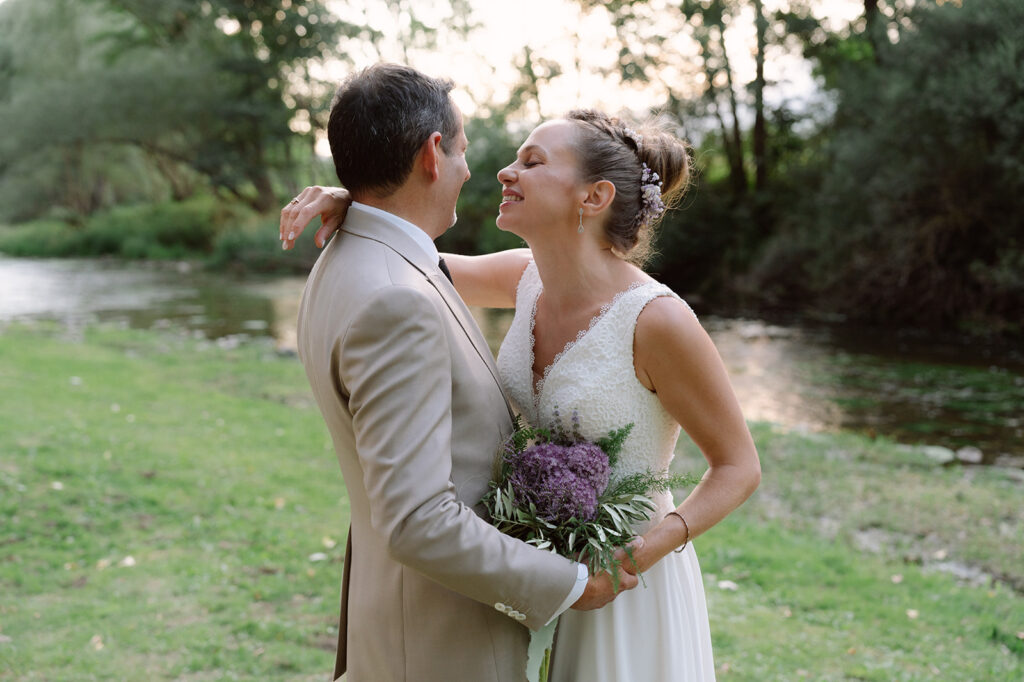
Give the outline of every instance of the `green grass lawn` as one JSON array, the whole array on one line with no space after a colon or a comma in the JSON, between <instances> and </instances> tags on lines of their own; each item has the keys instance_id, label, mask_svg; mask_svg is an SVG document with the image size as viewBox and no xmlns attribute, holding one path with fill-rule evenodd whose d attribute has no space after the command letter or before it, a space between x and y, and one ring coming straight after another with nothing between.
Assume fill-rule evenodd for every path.
<instances>
[{"instance_id":1,"label":"green grass lawn","mask_svg":"<svg viewBox=\"0 0 1024 682\"><path fill-rule=\"evenodd\" d=\"M179 335L96 327L73 333L45 325L7 327L0 336L0 680L327 680L332 669L338 592L348 510L341 475L299 362L260 343L224 346ZM762 487L742 509L697 541L708 595L720 680L1020 680L1024 675L1024 484L1002 471L940 468L914 449L846 434L800 434L754 425L765 473ZM960 582L941 567L962 566L997 576L997 581ZM680 469L699 470L700 462L686 443L680 445Z\"/></svg>"}]
</instances>

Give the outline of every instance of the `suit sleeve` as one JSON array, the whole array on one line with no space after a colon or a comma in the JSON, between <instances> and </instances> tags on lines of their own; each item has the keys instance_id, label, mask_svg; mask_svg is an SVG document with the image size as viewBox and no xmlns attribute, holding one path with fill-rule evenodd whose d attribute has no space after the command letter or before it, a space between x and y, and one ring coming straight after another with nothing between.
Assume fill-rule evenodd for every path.
<instances>
[{"instance_id":1,"label":"suit sleeve","mask_svg":"<svg viewBox=\"0 0 1024 682\"><path fill-rule=\"evenodd\" d=\"M502 610L521 613L523 624L535 629L547 622L576 584L577 566L563 557L532 547L502 534L457 499L451 479L451 438L452 428L450 351L441 314L426 294L409 287L394 286L380 290L366 301L338 345L336 366L353 418L357 452L370 505L371 525L385 539L392 557L452 590Z\"/></svg>"}]
</instances>

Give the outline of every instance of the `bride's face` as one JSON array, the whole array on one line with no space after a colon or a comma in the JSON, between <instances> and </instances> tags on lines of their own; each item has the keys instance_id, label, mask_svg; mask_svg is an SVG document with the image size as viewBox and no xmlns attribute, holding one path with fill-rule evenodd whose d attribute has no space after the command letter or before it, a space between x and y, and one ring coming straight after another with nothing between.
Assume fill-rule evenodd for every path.
<instances>
[{"instance_id":1,"label":"bride's face","mask_svg":"<svg viewBox=\"0 0 1024 682\"><path fill-rule=\"evenodd\" d=\"M502 201L499 207L497 226L529 241L531 237L574 232L578 221L578 209L587 193L579 179L576 156L573 146L575 135L574 124L564 119L543 123L533 131L518 151L516 161L498 172L498 179L503 185Z\"/></svg>"}]
</instances>

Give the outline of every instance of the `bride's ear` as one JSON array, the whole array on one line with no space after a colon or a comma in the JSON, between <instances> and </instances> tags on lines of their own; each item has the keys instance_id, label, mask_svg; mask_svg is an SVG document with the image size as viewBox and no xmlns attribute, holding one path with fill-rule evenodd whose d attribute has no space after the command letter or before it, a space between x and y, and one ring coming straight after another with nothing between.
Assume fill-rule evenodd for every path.
<instances>
[{"instance_id":1,"label":"bride's ear","mask_svg":"<svg viewBox=\"0 0 1024 682\"><path fill-rule=\"evenodd\" d=\"M615 187L612 182L605 180L601 180L591 185L587 194L582 203L586 215L595 215L601 212L610 206L615 196Z\"/></svg>"}]
</instances>

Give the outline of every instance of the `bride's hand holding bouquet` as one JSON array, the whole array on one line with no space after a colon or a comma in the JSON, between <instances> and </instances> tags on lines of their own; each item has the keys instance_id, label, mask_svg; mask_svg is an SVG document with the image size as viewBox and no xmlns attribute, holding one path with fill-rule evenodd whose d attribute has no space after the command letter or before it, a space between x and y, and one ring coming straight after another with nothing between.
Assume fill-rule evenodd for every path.
<instances>
[{"instance_id":1,"label":"bride's hand holding bouquet","mask_svg":"<svg viewBox=\"0 0 1024 682\"><path fill-rule=\"evenodd\" d=\"M492 523L501 531L525 542L586 564L591 575L611 583L612 594L619 591L623 573L638 575L644 566L635 553L643 547L644 540L633 536L632 525L650 519L657 506L648 496L653 491L665 491L693 482L692 478L648 471L626 475L615 475L614 470L621 450L634 424L629 424L593 442L581 437L578 414L573 413L571 432L562 425L556 408L552 427L545 429L525 427L517 417L513 434L507 439L497 460L495 476L483 501L491 516ZM528 678L532 682L546 680L556 620L531 637ZM586 609L588 604L574 606Z\"/></svg>"}]
</instances>

